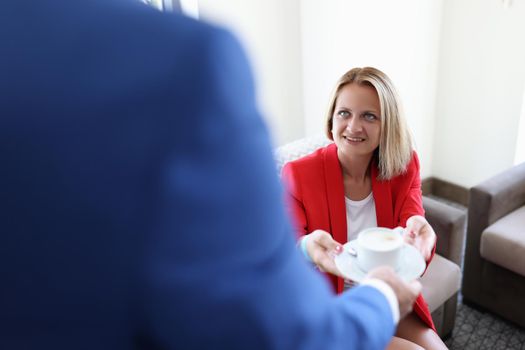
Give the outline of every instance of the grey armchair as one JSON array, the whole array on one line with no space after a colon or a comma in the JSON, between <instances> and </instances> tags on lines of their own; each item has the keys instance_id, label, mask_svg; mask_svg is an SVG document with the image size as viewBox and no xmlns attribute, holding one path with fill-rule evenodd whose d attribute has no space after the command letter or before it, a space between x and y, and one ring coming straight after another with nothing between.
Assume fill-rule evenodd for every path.
<instances>
[{"instance_id":1,"label":"grey armchair","mask_svg":"<svg viewBox=\"0 0 525 350\"><path fill-rule=\"evenodd\" d=\"M470 189L469 209L463 290L464 301L480 306L525 328L525 169L524 162Z\"/></svg>"},{"instance_id":2,"label":"grey armchair","mask_svg":"<svg viewBox=\"0 0 525 350\"><path fill-rule=\"evenodd\" d=\"M427 219L438 235L437 247L435 256L421 280L423 287L423 294L428 304L439 335L444 338L451 334L454 327L457 302L457 296L461 282L461 263L464 244L466 218L464 213L460 210L424 196L423 203ZM321 135L298 140L282 146L276 150L275 155L278 173L286 163L306 155L331 142Z\"/></svg>"}]
</instances>

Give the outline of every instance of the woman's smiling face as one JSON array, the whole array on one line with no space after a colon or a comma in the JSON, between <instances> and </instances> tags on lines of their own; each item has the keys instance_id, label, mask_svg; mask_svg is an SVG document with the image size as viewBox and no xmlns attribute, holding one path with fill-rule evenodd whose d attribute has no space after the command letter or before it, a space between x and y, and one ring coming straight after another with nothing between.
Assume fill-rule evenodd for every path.
<instances>
[{"instance_id":1,"label":"woman's smiling face","mask_svg":"<svg viewBox=\"0 0 525 350\"><path fill-rule=\"evenodd\" d=\"M380 141L381 127L381 114L379 98L377 93L374 87L367 85L361 85L352 83L342 87L336 100L333 114L332 131L333 139L339 150L343 154L350 156L360 155L361 156L372 155L375 150L379 145Z\"/></svg>"}]
</instances>

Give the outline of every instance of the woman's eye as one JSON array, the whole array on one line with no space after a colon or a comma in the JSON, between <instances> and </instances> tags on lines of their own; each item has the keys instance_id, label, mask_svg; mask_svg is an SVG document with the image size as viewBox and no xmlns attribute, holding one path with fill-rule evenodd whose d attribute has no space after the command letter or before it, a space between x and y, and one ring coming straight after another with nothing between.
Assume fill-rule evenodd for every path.
<instances>
[{"instance_id":1,"label":"woman's eye","mask_svg":"<svg viewBox=\"0 0 525 350\"><path fill-rule=\"evenodd\" d=\"M338 111L337 114L338 116L345 117L349 116L349 112L344 110L340 110L342 111Z\"/></svg>"},{"instance_id":2,"label":"woman's eye","mask_svg":"<svg viewBox=\"0 0 525 350\"><path fill-rule=\"evenodd\" d=\"M368 113L364 115L365 119L368 121L373 121L377 120L377 118L374 114Z\"/></svg>"}]
</instances>

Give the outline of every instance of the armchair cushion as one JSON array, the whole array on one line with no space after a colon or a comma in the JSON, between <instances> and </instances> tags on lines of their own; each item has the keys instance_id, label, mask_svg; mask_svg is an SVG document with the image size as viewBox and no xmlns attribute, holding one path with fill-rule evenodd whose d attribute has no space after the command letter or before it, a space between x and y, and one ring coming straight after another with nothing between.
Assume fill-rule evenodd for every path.
<instances>
[{"instance_id":1,"label":"armchair cushion","mask_svg":"<svg viewBox=\"0 0 525 350\"><path fill-rule=\"evenodd\" d=\"M480 253L482 257L496 264L521 275L525 277L525 206L523 206L496 221L482 232L480 246Z\"/></svg>"},{"instance_id":2,"label":"armchair cushion","mask_svg":"<svg viewBox=\"0 0 525 350\"><path fill-rule=\"evenodd\" d=\"M426 272L421 279L423 287L422 293L429 306L430 311L433 312L455 294L459 291L461 282L461 272L459 266L437 254L436 253Z\"/></svg>"}]
</instances>

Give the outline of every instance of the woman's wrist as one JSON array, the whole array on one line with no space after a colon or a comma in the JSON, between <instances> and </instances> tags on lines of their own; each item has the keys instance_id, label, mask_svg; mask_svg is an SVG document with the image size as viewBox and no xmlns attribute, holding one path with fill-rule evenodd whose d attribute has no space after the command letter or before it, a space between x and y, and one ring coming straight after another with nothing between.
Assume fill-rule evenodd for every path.
<instances>
[{"instance_id":1,"label":"woman's wrist","mask_svg":"<svg viewBox=\"0 0 525 350\"><path fill-rule=\"evenodd\" d=\"M313 261L310 256L307 249L307 242L309 238L310 238L308 234L303 236L300 239L299 245L304 257L308 262L313 263Z\"/></svg>"}]
</instances>

